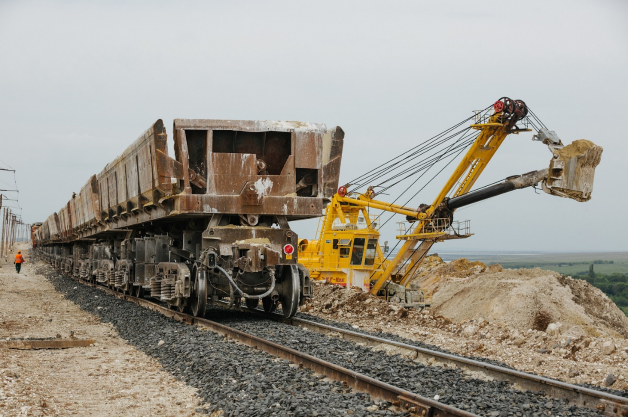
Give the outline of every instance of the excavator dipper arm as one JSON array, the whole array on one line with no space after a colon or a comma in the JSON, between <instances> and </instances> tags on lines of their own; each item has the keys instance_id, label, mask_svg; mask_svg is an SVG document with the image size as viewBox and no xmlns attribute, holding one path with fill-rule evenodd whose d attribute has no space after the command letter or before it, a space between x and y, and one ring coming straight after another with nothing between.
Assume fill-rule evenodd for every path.
<instances>
[{"instance_id":1,"label":"excavator dipper arm","mask_svg":"<svg viewBox=\"0 0 628 417\"><path fill-rule=\"evenodd\" d=\"M447 208L452 210L478 202L499 195L518 189L534 186L541 182L546 180L548 175L548 168L542 170L534 171L518 176L509 178L505 182L498 184L476 191L465 194L461 196L452 198L446 201Z\"/></svg>"}]
</instances>

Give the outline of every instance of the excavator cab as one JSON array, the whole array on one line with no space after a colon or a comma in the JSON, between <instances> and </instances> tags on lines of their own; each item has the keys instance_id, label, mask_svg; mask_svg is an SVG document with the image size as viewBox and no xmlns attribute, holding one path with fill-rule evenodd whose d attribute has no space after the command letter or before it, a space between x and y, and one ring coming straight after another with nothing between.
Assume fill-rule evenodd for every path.
<instances>
[{"instance_id":1,"label":"excavator cab","mask_svg":"<svg viewBox=\"0 0 628 417\"><path fill-rule=\"evenodd\" d=\"M320 233L318 239L313 241L301 240L299 244L299 260L310 272L312 281L324 281L337 285L347 287L359 287L363 290L368 292L370 288L370 280L374 272L379 268L384 257L379 244L379 216L369 215L368 211L363 209L339 204L334 198L327 208L322 227L319 226Z\"/></svg>"}]
</instances>

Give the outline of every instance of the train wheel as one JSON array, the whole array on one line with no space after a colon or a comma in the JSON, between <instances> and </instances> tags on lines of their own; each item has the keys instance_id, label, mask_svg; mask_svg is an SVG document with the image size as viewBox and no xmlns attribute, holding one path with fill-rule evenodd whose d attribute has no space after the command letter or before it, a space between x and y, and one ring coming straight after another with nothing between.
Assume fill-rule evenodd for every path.
<instances>
[{"instance_id":1,"label":"train wheel","mask_svg":"<svg viewBox=\"0 0 628 417\"><path fill-rule=\"evenodd\" d=\"M284 317L289 318L295 315L298 310L300 295L300 278L297 266L295 265L289 265L286 269L286 274L283 285L284 293L280 300Z\"/></svg>"},{"instance_id":2,"label":"train wheel","mask_svg":"<svg viewBox=\"0 0 628 417\"><path fill-rule=\"evenodd\" d=\"M262 298L262 303L264 311L267 313L271 313L275 311L277 306L277 303L272 300L270 296L269 296Z\"/></svg>"},{"instance_id":3,"label":"train wheel","mask_svg":"<svg viewBox=\"0 0 628 417\"><path fill-rule=\"evenodd\" d=\"M192 314L197 317L202 317L206 314L207 298L207 282L206 273L203 269L199 270L195 265L194 270L193 268L195 279L194 285L192 289L192 293L190 297L189 303Z\"/></svg>"},{"instance_id":4,"label":"train wheel","mask_svg":"<svg viewBox=\"0 0 628 417\"><path fill-rule=\"evenodd\" d=\"M251 310L252 310L256 309L259 304L259 299L257 298L247 298L246 300L245 298L246 307Z\"/></svg>"}]
</instances>

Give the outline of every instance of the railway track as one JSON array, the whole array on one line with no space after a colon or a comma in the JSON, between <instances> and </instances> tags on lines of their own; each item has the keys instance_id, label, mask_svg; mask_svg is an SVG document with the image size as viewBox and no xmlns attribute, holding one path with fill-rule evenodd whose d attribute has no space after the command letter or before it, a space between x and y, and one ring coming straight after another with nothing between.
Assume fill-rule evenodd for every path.
<instances>
[{"instance_id":1,"label":"railway track","mask_svg":"<svg viewBox=\"0 0 628 417\"><path fill-rule=\"evenodd\" d=\"M253 312L269 319L304 328L319 333L328 335L333 334L346 340L372 347L378 347L387 346L394 347L396 352L408 354L423 362L436 363L445 366L454 366L467 372L479 372L494 380L508 381L519 389L542 392L549 397L564 399L575 405L585 407L602 412L608 416L628 417L628 399L617 395L584 387L545 377L527 373L459 356L370 335L295 317L287 320L282 316L277 314L269 315L259 311Z\"/></svg>"},{"instance_id":2,"label":"railway track","mask_svg":"<svg viewBox=\"0 0 628 417\"><path fill-rule=\"evenodd\" d=\"M313 332L328 335L332 334L345 340L371 347L391 346L399 353L408 353L421 361L428 361L459 368L466 371L480 372L493 379L510 382L518 389L544 392L548 397L565 399L573 404L594 410L601 415L628 417L628 399L608 393L566 383L535 375L529 374L491 364L370 335L299 318L286 319L278 314L267 314L259 310L249 310L242 307L240 310L269 320L303 328ZM175 311L147 299L132 297L102 286L80 281L82 283L101 290L117 297L137 304L180 322L202 327L249 346L286 360L337 381L341 381L357 391L369 393L373 397L389 401L400 410L406 411L415 416L472 416L477 415L411 392L349 369L345 368L291 348L210 320Z\"/></svg>"},{"instance_id":3,"label":"railway track","mask_svg":"<svg viewBox=\"0 0 628 417\"><path fill-rule=\"evenodd\" d=\"M259 349L279 358L285 359L301 367L309 369L316 373L341 382L358 391L365 392L376 398L390 402L400 410L409 412L411 416L442 417L471 417L476 415L411 392L337 365L285 346L264 339L207 319L196 317L170 309L150 300L135 297L115 291L109 288L83 281L78 282L101 290L111 295L137 304L180 322L199 326L249 346L255 349Z\"/></svg>"}]
</instances>

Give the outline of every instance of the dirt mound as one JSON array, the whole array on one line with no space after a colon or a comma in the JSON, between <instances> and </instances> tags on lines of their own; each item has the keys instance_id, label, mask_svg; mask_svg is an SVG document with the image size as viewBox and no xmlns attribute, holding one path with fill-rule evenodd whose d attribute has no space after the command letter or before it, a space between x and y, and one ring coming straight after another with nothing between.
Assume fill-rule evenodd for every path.
<instances>
[{"instance_id":1,"label":"dirt mound","mask_svg":"<svg viewBox=\"0 0 628 417\"><path fill-rule=\"evenodd\" d=\"M482 319L505 323L519 330L537 329L545 331L550 323L561 323L552 331L576 335L603 335L628 337L628 319L603 292L584 281L566 277L554 272L537 269L505 270L498 264L488 266L478 261L472 262L464 258L445 263L437 256L426 258L425 265L420 268L412 282L412 287L434 291L434 297L432 307L435 315L441 315L457 322Z\"/></svg>"},{"instance_id":2,"label":"dirt mound","mask_svg":"<svg viewBox=\"0 0 628 417\"><path fill-rule=\"evenodd\" d=\"M438 254L433 254L426 257L418 268L415 274L415 278L424 276L433 270L441 266L446 263L442 259Z\"/></svg>"},{"instance_id":3,"label":"dirt mound","mask_svg":"<svg viewBox=\"0 0 628 417\"><path fill-rule=\"evenodd\" d=\"M424 260L425 265L420 267L414 277L411 284L412 288L421 288L429 290L436 291L441 282L451 279L463 279L483 273L487 272L491 273L495 272L499 272L504 269L498 264L488 266L481 262L477 261L471 262L464 258L452 261L448 263L444 263L441 258L436 255L432 255Z\"/></svg>"},{"instance_id":4,"label":"dirt mound","mask_svg":"<svg viewBox=\"0 0 628 417\"><path fill-rule=\"evenodd\" d=\"M624 336L628 338L628 319L624 313L617 307L615 303L606 296L602 291L583 280L566 277L561 275L557 277L558 282L565 286L569 287L573 296L572 301L576 304L583 307L587 315L598 321L602 322Z\"/></svg>"},{"instance_id":5,"label":"dirt mound","mask_svg":"<svg viewBox=\"0 0 628 417\"><path fill-rule=\"evenodd\" d=\"M598 336L628 337L628 319L605 294L585 281L563 276L555 272L532 269L506 270L495 273L481 273L463 280L449 281L441 281L434 296L432 307L435 313L457 322L482 318L492 321L503 323L523 331L539 327L541 320L545 323L550 320L557 324L553 327L554 331L575 336L581 335Z\"/></svg>"},{"instance_id":6,"label":"dirt mound","mask_svg":"<svg viewBox=\"0 0 628 417\"><path fill-rule=\"evenodd\" d=\"M447 263L434 256L426 259L426 264L418 272L412 285L435 291L429 317L421 315L418 321L433 320L463 324L468 321L486 321L503 325L515 331L537 330L559 335L574 337L583 336L628 338L628 317L601 291L583 280L573 279L551 271L545 271L538 268L532 269L505 270L499 265L490 265L461 259ZM414 316L399 305L382 300L356 287L348 289L330 284L315 285L315 297L303 310L333 318L373 319L389 323L404 322Z\"/></svg>"}]
</instances>

